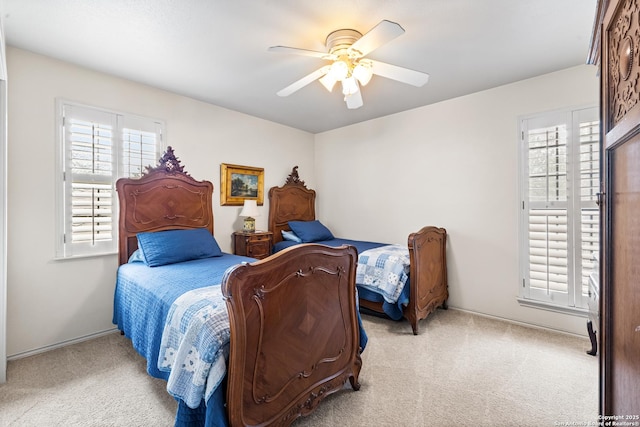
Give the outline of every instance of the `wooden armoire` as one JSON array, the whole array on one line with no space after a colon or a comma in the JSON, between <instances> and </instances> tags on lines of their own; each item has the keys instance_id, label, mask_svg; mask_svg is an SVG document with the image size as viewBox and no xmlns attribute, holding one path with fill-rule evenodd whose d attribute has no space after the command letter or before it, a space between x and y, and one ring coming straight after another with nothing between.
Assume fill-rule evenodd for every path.
<instances>
[{"instance_id":1,"label":"wooden armoire","mask_svg":"<svg viewBox=\"0 0 640 427\"><path fill-rule=\"evenodd\" d=\"M640 0L598 0L589 62L599 65L600 80L601 132L602 149L601 154L601 190L599 201L601 210L600 299L600 415L619 416L618 421L637 422L640 415Z\"/></svg>"}]
</instances>

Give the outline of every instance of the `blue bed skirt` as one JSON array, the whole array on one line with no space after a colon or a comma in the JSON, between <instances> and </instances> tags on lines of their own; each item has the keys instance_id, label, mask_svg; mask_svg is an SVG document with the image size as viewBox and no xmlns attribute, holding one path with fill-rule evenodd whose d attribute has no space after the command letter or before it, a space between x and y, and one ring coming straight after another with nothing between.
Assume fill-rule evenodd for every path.
<instances>
[{"instance_id":1,"label":"blue bed skirt","mask_svg":"<svg viewBox=\"0 0 640 427\"><path fill-rule=\"evenodd\" d=\"M175 422L175 427L224 427L228 426L225 401L226 401L226 377L214 392L206 405L203 400L199 407L194 409L187 406L182 400L178 400L178 407Z\"/></svg>"},{"instance_id":2,"label":"blue bed skirt","mask_svg":"<svg viewBox=\"0 0 640 427\"><path fill-rule=\"evenodd\" d=\"M396 303L390 303L384 300L383 296L380 294L365 288L357 286L359 297L365 300L375 302L382 303L382 307L385 314L390 318L394 320L399 320L403 319L403 310L404 306L408 305L410 293L410 277L409 277Z\"/></svg>"}]
</instances>

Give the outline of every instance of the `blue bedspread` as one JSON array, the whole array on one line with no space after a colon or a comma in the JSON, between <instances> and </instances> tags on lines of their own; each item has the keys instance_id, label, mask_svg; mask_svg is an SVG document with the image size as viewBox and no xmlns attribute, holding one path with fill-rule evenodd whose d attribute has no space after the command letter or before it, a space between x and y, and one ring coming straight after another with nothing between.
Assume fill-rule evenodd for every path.
<instances>
[{"instance_id":1,"label":"blue bedspread","mask_svg":"<svg viewBox=\"0 0 640 427\"><path fill-rule=\"evenodd\" d=\"M399 320L403 318L403 308L408 304L410 295L410 276L404 285L400 294L395 302L388 302L381 293L370 288L365 287L360 283L356 283L360 298L370 301L382 303L383 310L387 316L394 320ZM359 254L371 249L379 248L388 244L383 243L336 238L329 240L314 242L320 244L335 247L345 244L355 246ZM282 241L274 244L274 253L284 249L287 247L300 244L292 241Z\"/></svg>"},{"instance_id":2,"label":"blue bedspread","mask_svg":"<svg viewBox=\"0 0 640 427\"><path fill-rule=\"evenodd\" d=\"M114 311L113 322L132 342L133 348L147 360L147 372L153 377L169 380L170 371L158 369L158 361L164 327L170 308L176 299L191 290L220 284L225 271L230 267L242 262L251 262L256 260L250 258L227 254L223 256L190 261L151 268L140 262L128 263L119 267L114 298ZM192 425L223 426L227 424L224 408L225 393L221 390L216 390L206 406L202 403L198 409L190 408L180 400L175 425ZM198 420L198 424L192 424L193 420Z\"/></svg>"},{"instance_id":3,"label":"blue bedspread","mask_svg":"<svg viewBox=\"0 0 640 427\"><path fill-rule=\"evenodd\" d=\"M221 257L209 258L150 268L140 261L121 265L118 271L114 301L114 322L132 342L133 346L147 361L147 371L151 376L167 380L167 390L179 401L175 425L183 427L207 426L227 426L225 403L226 397L226 360L229 343L229 319L220 286L225 270L239 263L256 261L251 258L225 254ZM360 345L363 350L368 340L359 316Z\"/></svg>"}]
</instances>

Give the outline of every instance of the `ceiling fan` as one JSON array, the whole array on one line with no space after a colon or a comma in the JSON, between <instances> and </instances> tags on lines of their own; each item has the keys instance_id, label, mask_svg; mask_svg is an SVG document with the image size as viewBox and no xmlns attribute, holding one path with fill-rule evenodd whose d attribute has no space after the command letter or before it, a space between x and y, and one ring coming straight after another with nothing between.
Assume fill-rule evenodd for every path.
<instances>
[{"instance_id":1,"label":"ceiling fan","mask_svg":"<svg viewBox=\"0 0 640 427\"><path fill-rule=\"evenodd\" d=\"M288 96L316 80L318 80L330 93L337 82L341 82L345 102L349 109L356 109L363 105L360 86L365 86L374 74L418 87L423 86L428 80L428 74L370 59L364 57L377 48L403 34L405 30L397 23L384 19L364 35L353 29L342 29L331 32L326 39L327 52L323 52L284 46L272 46L268 50L274 52L281 52L314 57L333 62L311 73L281 90L276 94L283 97Z\"/></svg>"}]
</instances>

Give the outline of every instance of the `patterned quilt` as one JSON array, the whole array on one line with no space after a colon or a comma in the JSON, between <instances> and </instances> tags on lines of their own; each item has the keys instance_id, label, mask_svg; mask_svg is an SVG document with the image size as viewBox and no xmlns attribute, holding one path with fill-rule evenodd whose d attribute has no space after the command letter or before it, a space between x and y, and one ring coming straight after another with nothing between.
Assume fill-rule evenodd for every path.
<instances>
[{"instance_id":1,"label":"patterned quilt","mask_svg":"<svg viewBox=\"0 0 640 427\"><path fill-rule=\"evenodd\" d=\"M410 263L409 252L407 246L397 245L387 245L382 247L366 250L359 254L356 275L356 283L360 286L380 294L384 297L385 301L392 303L396 302L402 291L408 278Z\"/></svg>"},{"instance_id":2,"label":"patterned quilt","mask_svg":"<svg viewBox=\"0 0 640 427\"><path fill-rule=\"evenodd\" d=\"M220 286L216 285L189 291L178 298L172 305L168 314L162 338L158 362L158 370L169 372L167 389L170 394L182 400L191 408L198 408L204 396L206 402L223 379L226 373L226 360L228 356L230 331L227 307L222 295Z\"/></svg>"}]
</instances>

